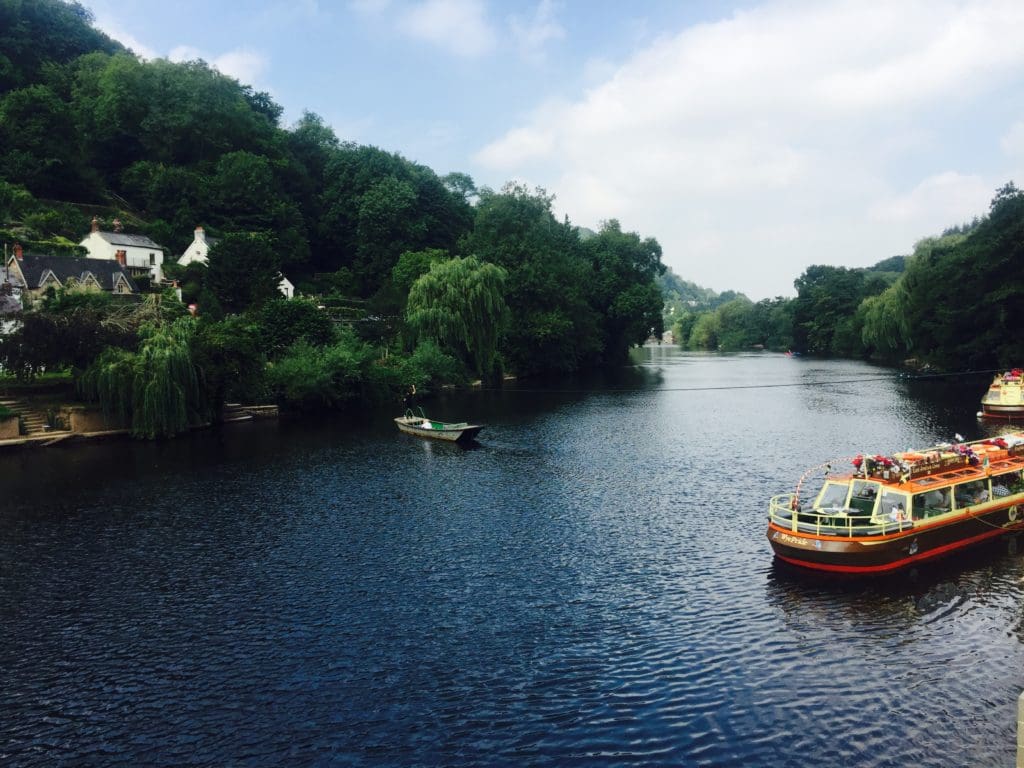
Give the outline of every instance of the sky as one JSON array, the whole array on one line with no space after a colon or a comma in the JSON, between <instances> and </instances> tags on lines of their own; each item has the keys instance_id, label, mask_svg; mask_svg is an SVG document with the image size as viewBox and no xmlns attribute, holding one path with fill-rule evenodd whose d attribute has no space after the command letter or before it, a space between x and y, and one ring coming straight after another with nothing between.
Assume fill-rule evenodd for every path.
<instances>
[{"instance_id":1,"label":"sky","mask_svg":"<svg viewBox=\"0 0 1024 768\"><path fill-rule=\"evenodd\" d=\"M916 241L985 214L996 190L1011 180L1024 188L1024 3L1019 0L948 0L705 2L694 0L84 0L97 26L144 58L203 59L227 74L268 93L284 108L283 125L288 128L307 110L321 116L341 140L376 146L432 168L439 175L460 171L494 190L513 180L554 194L556 216L595 230L608 219L663 246L663 262L682 278L719 292L737 290L753 300L795 295L793 282L813 263L861 268L912 250Z\"/></svg>"}]
</instances>

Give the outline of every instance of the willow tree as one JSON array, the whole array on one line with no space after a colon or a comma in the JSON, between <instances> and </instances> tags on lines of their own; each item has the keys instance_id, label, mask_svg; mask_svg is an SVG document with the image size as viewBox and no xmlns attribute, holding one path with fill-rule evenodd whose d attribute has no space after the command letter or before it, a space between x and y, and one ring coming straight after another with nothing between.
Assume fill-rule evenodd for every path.
<instances>
[{"instance_id":1,"label":"willow tree","mask_svg":"<svg viewBox=\"0 0 1024 768\"><path fill-rule=\"evenodd\" d=\"M899 359L907 354L912 345L911 331L904 309L908 298L905 287L901 279L879 295L866 298L857 312L863 314L862 341L865 348L879 357L890 359Z\"/></svg>"},{"instance_id":2,"label":"willow tree","mask_svg":"<svg viewBox=\"0 0 1024 768\"><path fill-rule=\"evenodd\" d=\"M85 373L80 382L81 393L88 399L100 401L106 415L118 417L123 423L129 423L133 436L152 439L163 436L172 436L186 430L202 409L202 391L191 353L192 340L195 332L195 321L187 316L170 323L159 325L144 325L140 331L140 345L137 352L115 349L107 349Z\"/></svg>"},{"instance_id":3,"label":"willow tree","mask_svg":"<svg viewBox=\"0 0 1024 768\"><path fill-rule=\"evenodd\" d=\"M468 256L437 263L411 285L405 319L418 338L431 340L459 355L478 375L487 376L494 371L499 339L507 321L508 310L504 298L506 271L500 267Z\"/></svg>"}]
</instances>

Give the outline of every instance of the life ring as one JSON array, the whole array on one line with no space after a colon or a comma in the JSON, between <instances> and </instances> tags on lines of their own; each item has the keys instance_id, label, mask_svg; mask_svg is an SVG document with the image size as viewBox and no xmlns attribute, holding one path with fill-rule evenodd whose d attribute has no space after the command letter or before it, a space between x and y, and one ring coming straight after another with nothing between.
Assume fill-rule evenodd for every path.
<instances>
[{"instance_id":1,"label":"life ring","mask_svg":"<svg viewBox=\"0 0 1024 768\"><path fill-rule=\"evenodd\" d=\"M1017 522L1019 515L1019 510L1017 505L1010 507L1008 511L1008 518L1010 522Z\"/></svg>"}]
</instances>

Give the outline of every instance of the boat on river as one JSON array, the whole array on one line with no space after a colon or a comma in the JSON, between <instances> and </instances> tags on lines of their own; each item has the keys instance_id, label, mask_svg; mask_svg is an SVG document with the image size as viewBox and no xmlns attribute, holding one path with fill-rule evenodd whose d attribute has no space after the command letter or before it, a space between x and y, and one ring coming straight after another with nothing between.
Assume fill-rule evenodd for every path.
<instances>
[{"instance_id":1,"label":"boat on river","mask_svg":"<svg viewBox=\"0 0 1024 768\"><path fill-rule=\"evenodd\" d=\"M464 422L450 423L427 418L421 408L418 415L411 410L406 410L404 415L394 419L400 431L421 437L461 443L472 442L485 425L475 425Z\"/></svg>"},{"instance_id":2,"label":"boat on river","mask_svg":"<svg viewBox=\"0 0 1024 768\"><path fill-rule=\"evenodd\" d=\"M1024 419L1024 370L1015 368L1010 371L996 375L981 401L982 410L978 415L985 418L1008 419Z\"/></svg>"},{"instance_id":3,"label":"boat on river","mask_svg":"<svg viewBox=\"0 0 1024 768\"><path fill-rule=\"evenodd\" d=\"M973 545L1024 529L1024 432L1015 432L996 438L938 445L921 451L853 457L851 472L832 474L831 465L822 465L805 473L794 492L773 496L769 503L768 539L777 558L786 562L820 571L855 574L888 572L955 553ZM825 475L820 490L814 495L804 493L803 483L824 467Z\"/></svg>"}]
</instances>

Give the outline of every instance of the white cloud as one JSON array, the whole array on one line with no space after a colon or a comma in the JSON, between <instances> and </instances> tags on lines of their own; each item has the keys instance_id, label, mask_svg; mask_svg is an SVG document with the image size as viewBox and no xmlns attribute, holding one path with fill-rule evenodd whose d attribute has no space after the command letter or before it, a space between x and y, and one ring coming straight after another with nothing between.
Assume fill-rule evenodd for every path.
<instances>
[{"instance_id":1,"label":"white cloud","mask_svg":"<svg viewBox=\"0 0 1024 768\"><path fill-rule=\"evenodd\" d=\"M178 45L168 53L168 59L175 62L189 61L199 59L204 60L223 74L233 77L243 84L248 85L255 85L267 68L267 60L262 54L246 49L236 49L217 56L211 56L192 46L186 45Z\"/></svg>"},{"instance_id":2,"label":"white cloud","mask_svg":"<svg viewBox=\"0 0 1024 768\"><path fill-rule=\"evenodd\" d=\"M879 223L931 221L933 228L941 229L951 225L961 223L965 218L965 212L972 214L986 210L994 191L989 182L977 175L966 175L948 171L924 179L907 193L878 201L871 206L868 213L870 219Z\"/></svg>"},{"instance_id":3,"label":"white cloud","mask_svg":"<svg viewBox=\"0 0 1024 768\"><path fill-rule=\"evenodd\" d=\"M151 59L158 58L159 54L153 49L143 43L119 26L117 22L107 18L97 17L94 22L95 26L111 38L131 49L135 54L144 59Z\"/></svg>"},{"instance_id":4,"label":"white cloud","mask_svg":"<svg viewBox=\"0 0 1024 768\"><path fill-rule=\"evenodd\" d=\"M210 63L224 74L235 78L244 84L255 84L266 70L268 62L262 54L246 49L229 51L214 58Z\"/></svg>"},{"instance_id":5,"label":"white cloud","mask_svg":"<svg viewBox=\"0 0 1024 768\"><path fill-rule=\"evenodd\" d=\"M179 45L172 49L167 56L168 60L175 62L179 62L192 61L204 58L201 52L195 47L184 45Z\"/></svg>"},{"instance_id":6,"label":"white cloud","mask_svg":"<svg viewBox=\"0 0 1024 768\"><path fill-rule=\"evenodd\" d=\"M572 103L543 104L531 117L480 149L474 158L485 173L532 177L558 194L558 207L577 223L588 226L611 217L662 242L666 261L684 276L719 290L738 288L754 298L792 292L792 280L813 262L863 266L911 248L914 240L984 212L994 189L1006 180L976 165L978 150L1001 138L995 126L978 124L985 98L1016 99L1012 86L1024 73L1024 3L994 0L966 4L952 0L865 3L860 0L808 2L782 0L655 40ZM1024 151L1024 127L1003 134L1004 152Z\"/></svg>"},{"instance_id":7,"label":"white cloud","mask_svg":"<svg viewBox=\"0 0 1024 768\"><path fill-rule=\"evenodd\" d=\"M551 0L540 0L531 18L525 19L518 16L510 16L508 23L512 37L524 58L538 60L543 58L544 48L549 41L565 38L565 31L556 18L556 13L561 7Z\"/></svg>"},{"instance_id":8,"label":"white cloud","mask_svg":"<svg viewBox=\"0 0 1024 768\"><path fill-rule=\"evenodd\" d=\"M496 44L496 35L486 17L485 8L481 0L424 0L406 10L399 19L398 25L400 30L411 37L436 45L459 57L472 58L481 56L491 51Z\"/></svg>"}]
</instances>

